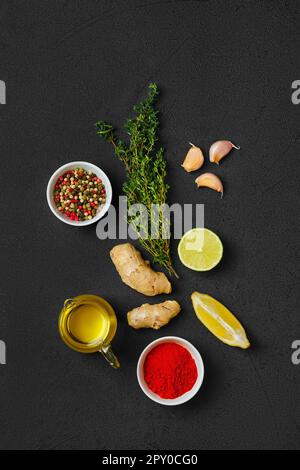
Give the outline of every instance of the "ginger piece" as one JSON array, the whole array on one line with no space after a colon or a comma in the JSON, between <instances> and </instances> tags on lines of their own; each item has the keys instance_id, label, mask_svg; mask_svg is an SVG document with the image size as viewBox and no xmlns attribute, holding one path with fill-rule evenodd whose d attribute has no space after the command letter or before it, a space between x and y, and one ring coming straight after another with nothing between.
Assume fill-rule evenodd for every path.
<instances>
[{"instance_id":1,"label":"ginger piece","mask_svg":"<svg viewBox=\"0 0 300 470\"><path fill-rule=\"evenodd\" d=\"M178 315L181 309L180 304L176 301L171 301L169 300L162 303L152 305L148 304L144 304L141 306L132 310L127 313L128 324L132 327L136 329L147 328L152 328L157 330L169 323L171 319Z\"/></svg>"},{"instance_id":2,"label":"ginger piece","mask_svg":"<svg viewBox=\"0 0 300 470\"><path fill-rule=\"evenodd\" d=\"M129 243L126 243L115 246L110 252L111 258L123 282L133 289L147 296L153 296L164 293L167 294L171 293L172 289L171 285L165 274L161 272L156 272L150 267L150 263L142 258L141 254L134 246Z\"/></svg>"}]
</instances>

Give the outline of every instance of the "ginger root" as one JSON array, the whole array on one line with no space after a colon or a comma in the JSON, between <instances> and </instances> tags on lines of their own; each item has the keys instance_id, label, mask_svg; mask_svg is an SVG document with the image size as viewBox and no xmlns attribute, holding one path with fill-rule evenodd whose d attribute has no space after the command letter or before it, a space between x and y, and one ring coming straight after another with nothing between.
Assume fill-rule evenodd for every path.
<instances>
[{"instance_id":1,"label":"ginger root","mask_svg":"<svg viewBox=\"0 0 300 470\"><path fill-rule=\"evenodd\" d=\"M115 246L110 252L111 258L123 282L133 289L147 296L153 296L164 293L168 294L171 293L172 289L171 285L165 274L160 272L156 272L150 267L150 263L142 258L141 254L134 246L129 243L126 243Z\"/></svg>"},{"instance_id":2,"label":"ginger root","mask_svg":"<svg viewBox=\"0 0 300 470\"><path fill-rule=\"evenodd\" d=\"M152 328L156 330L169 323L171 319L178 315L181 309L180 304L176 301L171 301L169 300L162 303L152 305L148 304L144 304L140 307L136 308L132 310L127 313L128 324L132 327L136 329L147 328Z\"/></svg>"}]
</instances>

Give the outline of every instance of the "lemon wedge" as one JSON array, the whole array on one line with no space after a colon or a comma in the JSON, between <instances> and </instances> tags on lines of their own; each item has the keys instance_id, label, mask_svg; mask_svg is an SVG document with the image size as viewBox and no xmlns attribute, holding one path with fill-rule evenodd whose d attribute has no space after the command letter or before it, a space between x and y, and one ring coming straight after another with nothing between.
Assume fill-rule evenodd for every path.
<instances>
[{"instance_id":1,"label":"lemon wedge","mask_svg":"<svg viewBox=\"0 0 300 470\"><path fill-rule=\"evenodd\" d=\"M208 329L215 336L224 343L230 346L245 349L247 349L251 346L243 327L234 315L223 305L211 296L197 292L194 292L191 297L195 312L198 318Z\"/></svg>"},{"instance_id":2,"label":"lemon wedge","mask_svg":"<svg viewBox=\"0 0 300 470\"><path fill-rule=\"evenodd\" d=\"M210 271L218 265L223 256L223 246L219 237L213 232L205 228L194 228L184 234L178 246L178 254L181 261L185 266L195 271Z\"/></svg>"}]
</instances>

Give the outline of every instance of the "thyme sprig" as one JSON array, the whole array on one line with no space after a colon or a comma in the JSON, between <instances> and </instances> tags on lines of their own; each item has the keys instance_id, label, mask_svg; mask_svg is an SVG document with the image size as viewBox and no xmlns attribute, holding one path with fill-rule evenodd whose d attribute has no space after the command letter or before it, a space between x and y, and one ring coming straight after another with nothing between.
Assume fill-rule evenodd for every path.
<instances>
[{"instance_id":1,"label":"thyme sprig","mask_svg":"<svg viewBox=\"0 0 300 470\"><path fill-rule=\"evenodd\" d=\"M133 108L137 115L133 119L128 119L124 126L129 136L129 142L127 143L117 137L113 126L103 121L98 121L96 125L97 133L107 142L111 143L118 158L124 163L127 173L126 180L123 185L123 189L128 201L128 210L130 215L130 207L135 204L143 204L147 211L148 217L148 227L142 227L140 218L130 216L128 219L132 227L138 236L139 241L146 251L152 255L153 261L166 268L168 272L178 277L173 266L170 253L170 237L165 237L169 230L169 220L163 210L159 210L159 217L153 217L153 204L163 208L167 201L167 195L169 187L166 181L167 171L164 148L157 146L159 125L158 112L154 106L158 93L157 86L154 82L149 85L147 99ZM154 238L149 235L151 223L152 231L156 234Z\"/></svg>"}]
</instances>

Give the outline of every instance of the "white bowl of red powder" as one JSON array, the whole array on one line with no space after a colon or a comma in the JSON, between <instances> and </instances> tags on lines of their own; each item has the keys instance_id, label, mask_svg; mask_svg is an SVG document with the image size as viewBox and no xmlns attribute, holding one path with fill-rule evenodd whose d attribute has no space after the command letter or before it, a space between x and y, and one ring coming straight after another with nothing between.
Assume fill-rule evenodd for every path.
<instances>
[{"instance_id":1,"label":"white bowl of red powder","mask_svg":"<svg viewBox=\"0 0 300 470\"><path fill-rule=\"evenodd\" d=\"M137 367L137 376L139 384L144 393L151 399L156 402L163 405L172 406L183 404L193 398L197 393L201 387L204 379L204 366L202 358L198 350L189 342L183 338L172 336L168 336L156 340L149 344L143 351L139 359Z\"/></svg>"}]
</instances>

